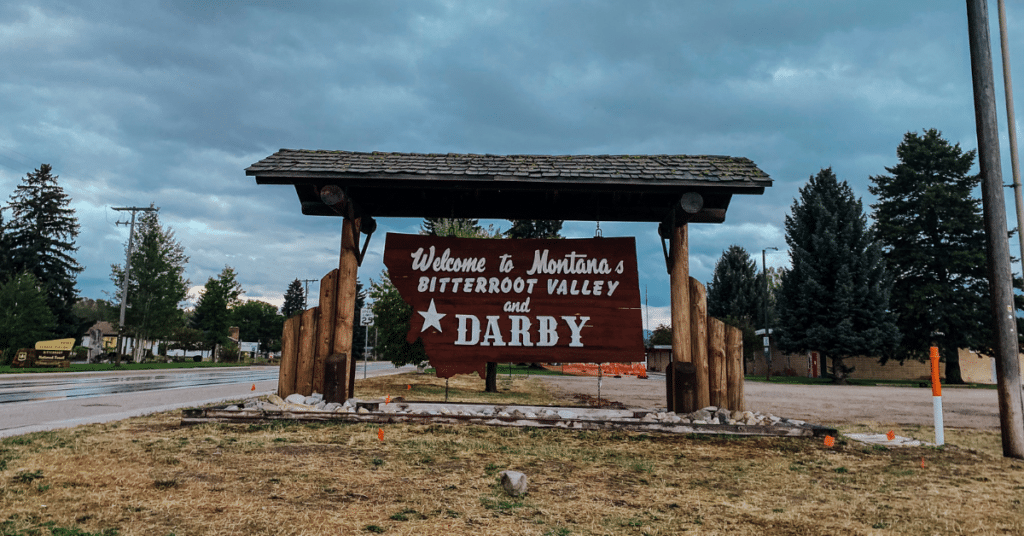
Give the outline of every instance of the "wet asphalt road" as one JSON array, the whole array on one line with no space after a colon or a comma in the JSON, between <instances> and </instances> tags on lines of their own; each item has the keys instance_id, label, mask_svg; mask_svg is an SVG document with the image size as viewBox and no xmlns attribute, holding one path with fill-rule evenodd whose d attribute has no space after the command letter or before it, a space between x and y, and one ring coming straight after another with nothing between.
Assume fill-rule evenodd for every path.
<instances>
[{"instance_id":1,"label":"wet asphalt road","mask_svg":"<svg viewBox=\"0 0 1024 536\"><path fill-rule=\"evenodd\" d=\"M0 378L0 405L9 403L91 397L156 390L181 389L194 387L242 383L252 383L278 379L277 367L247 367L243 369L228 368L145 371L122 371L111 373L55 373L24 375Z\"/></svg>"},{"instance_id":2,"label":"wet asphalt road","mask_svg":"<svg viewBox=\"0 0 1024 536\"><path fill-rule=\"evenodd\" d=\"M227 368L71 373L17 374L0 375L0 438L38 431L65 428L82 424L108 422L145 414L215 403L276 392L278 377L278 367L235 367ZM369 364L369 376L405 371L385 362ZM357 365L357 378L363 377L363 363Z\"/></svg>"}]
</instances>

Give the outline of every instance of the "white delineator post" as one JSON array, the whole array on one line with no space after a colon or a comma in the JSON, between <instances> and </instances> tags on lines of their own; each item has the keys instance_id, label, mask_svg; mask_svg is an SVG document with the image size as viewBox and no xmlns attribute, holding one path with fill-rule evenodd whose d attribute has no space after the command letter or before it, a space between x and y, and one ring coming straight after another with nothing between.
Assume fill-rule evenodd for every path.
<instances>
[{"instance_id":1,"label":"white delineator post","mask_svg":"<svg viewBox=\"0 0 1024 536\"><path fill-rule=\"evenodd\" d=\"M930 348L931 376L933 399L933 409L935 428L935 441L936 445L940 446L944 445L943 415L942 406L941 387L939 375L939 352L937 347L933 346Z\"/></svg>"}]
</instances>

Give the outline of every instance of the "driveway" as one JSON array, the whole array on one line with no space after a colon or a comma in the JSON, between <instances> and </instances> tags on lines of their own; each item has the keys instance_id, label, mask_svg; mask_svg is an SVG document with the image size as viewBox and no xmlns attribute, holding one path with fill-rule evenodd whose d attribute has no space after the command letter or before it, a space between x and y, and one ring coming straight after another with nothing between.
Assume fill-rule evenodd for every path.
<instances>
[{"instance_id":1,"label":"driveway","mask_svg":"<svg viewBox=\"0 0 1024 536\"><path fill-rule=\"evenodd\" d=\"M933 425L932 393L930 388L871 386L795 385L758 382L745 382L746 409L821 424L834 424L870 421L882 423L928 425ZM946 427L999 430L999 414L996 390L960 388L945 386L942 391L944 423ZM665 408L665 375L651 375L650 379L643 380L632 377L605 377L601 384L601 398L620 402L630 407ZM551 376L539 376L555 388L556 392L570 397L576 393L597 397L598 381L595 377Z\"/></svg>"}]
</instances>

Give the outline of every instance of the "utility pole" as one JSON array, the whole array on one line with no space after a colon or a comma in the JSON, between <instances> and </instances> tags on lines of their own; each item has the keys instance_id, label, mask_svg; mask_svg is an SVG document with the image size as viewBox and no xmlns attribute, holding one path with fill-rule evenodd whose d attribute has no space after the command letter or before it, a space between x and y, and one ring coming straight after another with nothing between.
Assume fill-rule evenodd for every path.
<instances>
[{"instance_id":1,"label":"utility pole","mask_svg":"<svg viewBox=\"0 0 1024 536\"><path fill-rule=\"evenodd\" d=\"M762 271L765 282L764 311L764 348L767 371L766 374L766 381L770 383L772 362L771 357L769 318L769 302L770 288L766 266L766 251L770 249L778 252L778 247L767 247L762 250Z\"/></svg>"},{"instance_id":2,"label":"utility pole","mask_svg":"<svg viewBox=\"0 0 1024 536\"><path fill-rule=\"evenodd\" d=\"M124 326L126 313L127 291L130 272L130 265L133 248L134 228L137 212L155 212L160 209L152 206L146 207L112 207L113 210L120 211L131 211L131 224L118 221L114 225L130 225L129 239L122 284L117 346L116 349L115 366L119 367L121 364L121 356L123 351L124 337Z\"/></svg>"},{"instance_id":3,"label":"utility pole","mask_svg":"<svg viewBox=\"0 0 1024 536\"><path fill-rule=\"evenodd\" d=\"M305 284L304 291L304 305L303 310L308 309L308 289L309 283L314 282L320 281L316 279L304 279L300 280Z\"/></svg>"},{"instance_id":4,"label":"utility pole","mask_svg":"<svg viewBox=\"0 0 1024 536\"><path fill-rule=\"evenodd\" d=\"M989 277L993 323L995 329L994 346L997 369L998 400L1003 451L1004 457L1024 459L1024 409L1022 399L1020 372L1007 227L1001 169L993 68L991 54L987 2L983 0L967 0L967 14L978 147L984 219L986 229Z\"/></svg>"}]
</instances>

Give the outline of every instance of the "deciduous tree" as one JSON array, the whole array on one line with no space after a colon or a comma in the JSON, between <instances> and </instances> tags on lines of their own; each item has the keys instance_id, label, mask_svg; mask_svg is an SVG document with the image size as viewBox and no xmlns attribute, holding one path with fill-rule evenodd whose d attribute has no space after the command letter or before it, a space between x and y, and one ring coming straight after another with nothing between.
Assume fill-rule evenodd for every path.
<instances>
[{"instance_id":1,"label":"deciduous tree","mask_svg":"<svg viewBox=\"0 0 1024 536\"><path fill-rule=\"evenodd\" d=\"M375 316L376 338L375 350L378 356L391 362L397 367L411 364L419 366L424 364L428 361L422 342L418 340L411 344L406 340L413 309L404 301L385 269L377 282L371 279L369 294L373 301L372 308Z\"/></svg>"},{"instance_id":2,"label":"deciduous tree","mask_svg":"<svg viewBox=\"0 0 1024 536\"><path fill-rule=\"evenodd\" d=\"M803 187L785 219L786 237L793 267L783 275L778 307L780 320L777 339L781 349L791 352L820 351L823 357L832 359L835 382L842 383L852 369L842 364L845 358L860 355L877 355L892 350L899 343L899 334L889 307L892 280L883 263L881 245L871 238L861 203L845 180L840 183L830 168L822 170Z\"/></svg>"},{"instance_id":3,"label":"deciduous tree","mask_svg":"<svg viewBox=\"0 0 1024 536\"><path fill-rule=\"evenodd\" d=\"M228 340L228 330L231 318L229 309L238 304L240 297L244 292L236 279L236 275L232 267L226 266L216 278L210 277L204 287L191 319L191 326L202 331L204 341L211 349L217 345L225 344Z\"/></svg>"},{"instance_id":4,"label":"deciduous tree","mask_svg":"<svg viewBox=\"0 0 1024 536\"><path fill-rule=\"evenodd\" d=\"M230 324L238 327L240 340L250 342L258 342L262 351L271 351L282 336L284 317L278 312L278 308L272 304L257 300L249 300L235 304L231 309L231 315Z\"/></svg>"},{"instance_id":5,"label":"deciduous tree","mask_svg":"<svg viewBox=\"0 0 1024 536\"><path fill-rule=\"evenodd\" d=\"M54 338L55 316L51 313L46 300L46 291L42 284L30 272L24 272L6 282L0 284L0 363L9 364L12 354L21 347L32 348L36 342Z\"/></svg>"}]
</instances>

